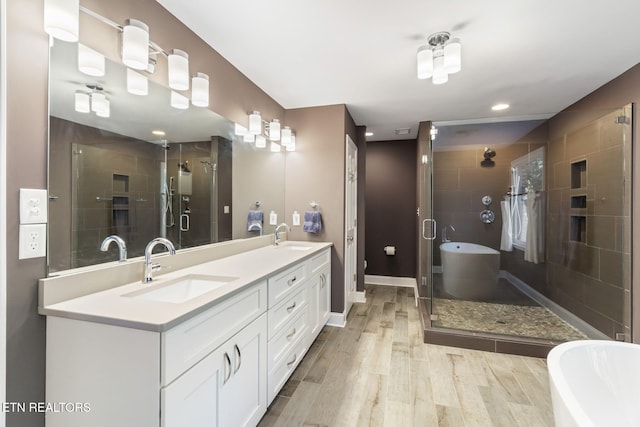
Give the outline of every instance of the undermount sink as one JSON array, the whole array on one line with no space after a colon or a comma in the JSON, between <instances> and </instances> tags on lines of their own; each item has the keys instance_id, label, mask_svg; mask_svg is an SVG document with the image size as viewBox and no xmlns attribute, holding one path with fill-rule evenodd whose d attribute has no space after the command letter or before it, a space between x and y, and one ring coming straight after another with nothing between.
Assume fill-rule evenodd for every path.
<instances>
[{"instance_id":1,"label":"undermount sink","mask_svg":"<svg viewBox=\"0 0 640 427\"><path fill-rule=\"evenodd\" d=\"M284 245L281 247L288 249L288 250L301 251L305 251L311 249L311 246L293 245Z\"/></svg>"},{"instance_id":2,"label":"undermount sink","mask_svg":"<svg viewBox=\"0 0 640 427\"><path fill-rule=\"evenodd\" d=\"M198 275L189 275L164 283L153 285L149 288L136 291L122 296L151 301L175 303L183 303L211 291L226 285L231 282L238 279L238 277Z\"/></svg>"}]
</instances>

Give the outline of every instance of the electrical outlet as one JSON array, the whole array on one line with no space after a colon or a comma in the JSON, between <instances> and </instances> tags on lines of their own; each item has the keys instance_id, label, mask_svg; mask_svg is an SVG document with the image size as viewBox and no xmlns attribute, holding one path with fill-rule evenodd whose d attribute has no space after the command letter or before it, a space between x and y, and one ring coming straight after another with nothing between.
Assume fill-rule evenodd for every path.
<instances>
[{"instance_id":1,"label":"electrical outlet","mask_svg":"<svg viewBox=\"0 0 640 427\"><path fill-rule=\"evenodd\" d=\"M42 257L46 256L46 224L21 224L19 227L19 259L25 259Z\"/></svg>"},{"instance_id":2,"label":"electrical outlet","mask_svg":"<svg viewBox=\"0 0 640 427\"><path fill-rule=\"evenodd\" d=\"M47 223L48 208L48 198L46 190L38 189L20 189L20 224L40 224Z\"/></svg>"}]
</instances>

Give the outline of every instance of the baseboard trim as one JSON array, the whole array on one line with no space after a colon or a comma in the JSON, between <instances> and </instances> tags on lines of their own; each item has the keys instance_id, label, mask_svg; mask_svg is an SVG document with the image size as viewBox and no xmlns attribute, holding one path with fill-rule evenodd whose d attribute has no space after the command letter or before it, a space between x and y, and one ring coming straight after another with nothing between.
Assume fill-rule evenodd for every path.
<instances>
[{"instance_id":1,"label":"baseboard trim","mask_svg":"<svg viewBox=\"0 0 640 427\"><path fill-rule=\"evenodd\" d=\"M365 303L366 301L366 294L365 296L366 291L356 291L354 294L354 303Z\"/></svg>"},{"instance_id":2,"label":"baseboard trim","mask_svg":"<svg viewBox=\"0 0 640 427\"><path fill-rule=\"evenodd\" d=\"M346 326L346 315L343 313L339 313L331 312L328 320L326 324L327 326L340 327L342 328Z\"/></svg>"},{"instance_id":3,"label":"baseboard trim","mask_svg":"<svg viewBox=\"0 0 640 427\"><path fill-rule=\"evenodd\" d=\"M403 287L407 287L416 288L417 283L415 278L407 277L382 276L374 275L365 275L365 283L368 284L383 285Z\"/></svg>"}]
</instances>

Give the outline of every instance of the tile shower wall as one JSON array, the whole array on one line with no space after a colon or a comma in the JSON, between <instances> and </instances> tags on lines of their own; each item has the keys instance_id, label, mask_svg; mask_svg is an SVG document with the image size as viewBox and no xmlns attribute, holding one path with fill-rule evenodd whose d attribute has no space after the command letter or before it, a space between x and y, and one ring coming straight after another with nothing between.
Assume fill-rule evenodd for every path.
<instances>
[{"instance_id":1,"label":"tile shower wall","mask_svg":"<svg viewBox=\"0 0 640 427\"><path fill-rule=\"evenodd\" d=\"M551 298L613 339L616 332L625 332L625 326L630 326L630 314L624 308L630 300L630 275L625 273L623 266L630 264L630 185L625 186L623 182L630 183L630 143L624 144L625 125L616 124L616 117L623 114L623 110L617 110L579 129L568 131L550 142L548 160L549 211L548 216L548 279ZM630 136L630 125L626 125L627 131Z\"/></svg>"}]
</instances>

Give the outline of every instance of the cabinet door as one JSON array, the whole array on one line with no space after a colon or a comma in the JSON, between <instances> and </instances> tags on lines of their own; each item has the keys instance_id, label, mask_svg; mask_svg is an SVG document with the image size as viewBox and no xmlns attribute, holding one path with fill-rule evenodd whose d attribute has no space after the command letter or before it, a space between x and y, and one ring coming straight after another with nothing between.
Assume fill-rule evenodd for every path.
<instances>
[{"instance_id":1,"label":"cabinet door","mask_svg":"<svg viewBox=\"0 0 640 427\"><path fill-rule=\"evenodd\" d=\"M319 309L320 305L319 298L320 294L321 278L320 273L316 273L311 278L309 285L309 306L308 319L310 330L310 334L311 340L309 344L312 342L319 333L322 327L320 323L320 316Z\"/></svg>"},{"instance_id":2,"label":"cabinet door","mask_svg":"<svg viewBox=\"0 0 640 427\"><path fill-rule=\"evenodd\" d=\"M168 386L161 389L161 427L209 427L221 425L218 416L219 387L224 377L224 366L221 362L224 353L220 350L216 350L194 366Z\"/></svg>"},{"instance_id":3,"label":"cabinet door","mask_svg":"<svg viewBox=\"0 0 640 427\"><path fill-rule=\"evenodd\" d=\"M320 275L319 292L318 305L320 329L326 324L330 317L331 305L331 273L330 266L326 266L321 272Z\"/></svg>"},{"instance_id":4,"label":"cabinet door","mask_svg":"<svg viewBox=\"0 0 640 427\"><path fill-rule=\"evenodd\" d=\"M220 426L231 426L236 427L256 425L267 410L267 315L264 314L246 327L223 345L223 374L220 385Z\"/></svg>"}]
</instances>

